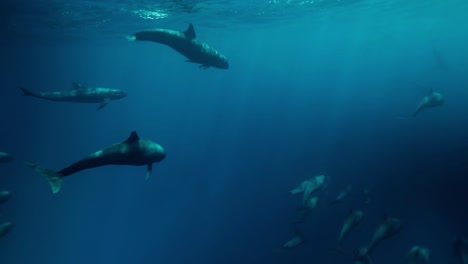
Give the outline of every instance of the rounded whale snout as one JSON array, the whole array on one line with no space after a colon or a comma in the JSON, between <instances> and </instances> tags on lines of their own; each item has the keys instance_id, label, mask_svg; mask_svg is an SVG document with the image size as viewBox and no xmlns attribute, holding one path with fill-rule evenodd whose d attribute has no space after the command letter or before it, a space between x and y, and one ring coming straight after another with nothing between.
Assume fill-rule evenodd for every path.
<instances>
[{"instance_id":1,"label":"rounded whale snout","mask_svg":"<svg viewBox=\"0 0 468 264\"><path fill-rule=\"evenodd\" d=\"M218 67L221 69L229 69L229 64L227 60L222 62L221 62Z\"/></svg>"},{"instance_id":2,"label":"rounded whale snout","mask_svg":"<svg viewBox=\"0 0 468 264\"><path fill-rule=\"evenodd\" d=\"M120 99L124 98L128 96L128 94L122 91L119 91L115 93L115 98Z\"/></svg>"},{"instance_id":3,"label":"rounded whale snout","mask_svg":"<svg viewBox=\"0 0 468 264\"><path fill-rule=\"evenodd\" d=\"M5 163L10 162L14 160L14 157L11 155L7 153L1 152L0 153L0 163Z\"/></svg>"},{"instance_id":4,"label":"rounded whale snout","mask_svg":"<svg viewBox=\"0 0 468 264\"><path fill-rule=\"evenodd\" d=\"M6 235L6 234L10 232L14 225L10 222L6 222L2 224L0 224L0 237L2 237Z\"/></svg>"},{"instance_id":5,"label":"rounded whale snout","mask_svg":"<svg viewBox=\"0 0 468 264\"><path fill-rule=\"evenodd\" d=\"M145 159L148 163L148 161L152 163L157 162L159 162L165 159L166 157L166 151L162 146L155 142L150 142L149 145L147 145L148 148L145 155L146 157Z\"/></svg>"},{"instance_id":6,"label":"rounded whale snout","mask_svg":"<svg viewBox=\"0 0 468 264\"><path fill-rule=\"evenodd\" d=\"M154 162L159 162L165 159L166 157L166 152L164 148L160 145L156 143L153 149L152 160L153 158Z\"/></svg>"},{"instance_id":7,"label":"rounded whale snout","mask_svg":"<svg viewBox=\"0 0 468 264\"><path fill-rule=\"evenodd\" d=\"M3 203L7 201L11 198L11 193L8 191L0 191L0 203Z\"/></svg>"},{"instance_id":8,"label":"rounded whale snout","mask_svg":"<svg viewBox=\"0 0 468 264\"><path fill-rule=\"evenodd\" d=\"M220 57L218 61L216 61L216 62L213 66L218 68L221 69L229 69L229 64L227 58L223 56L221 59Z\"/></svg>"},{"instance_id":9,"label":"rounded whale snout","mask_svg":"<svg viewBox=\"0 0 468 264\"><path fill-rule=\"evenodd\" d=\"M417 246L413 246L410 250L407 255L408 261L409 264L425 264L429 262L430 252L428 248Z\"/></svg>"}]
</instances>

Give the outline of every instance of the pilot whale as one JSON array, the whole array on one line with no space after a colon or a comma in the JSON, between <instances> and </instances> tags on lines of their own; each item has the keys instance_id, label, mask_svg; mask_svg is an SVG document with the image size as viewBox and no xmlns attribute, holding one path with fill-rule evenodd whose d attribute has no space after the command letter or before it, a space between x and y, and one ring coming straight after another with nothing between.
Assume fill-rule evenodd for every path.
<instances>
[{"instance_id":1,"label":"pilot whale","mask_svg":"<svg viewBox=\"0 0 468 264\"><path fill-rule=\"evenodd\" d=\"M146 178L148 178L152 170L152 164L163 160L166 155L165 150L159 144L147 139L140 139L136 132L134 130L129 137L124 141L113 145L98 151L80 160L57 172L40 167L38 165L31 163L26 163L27 166L33 169L37 172L46 176L52 189L53 194L59 192L61 187L63 177L68 176L83 170L108 165L125 165L140 166L147 165L147 174Z\"/></svg>"},{"instance_id":2,"label":"pilot whale","mask_svg":"<svg viewBox=\"0 0 468 264\"><path fill-rule=\"evenodd\" d=\"M5 163L10 162L14 160L13 156L9 154L4 152L0 152L0 163Z\"/></svg>"},{"instance_id":3,"label":"pilot whale","mask_svg":"<svg viewBox=\"0 0 468 264\"><path fill-rule=\"evenodd\" d=\"M444 97L439 93L435 92L431 89L430 89L428 94L423 98L417 107L414 113L413 112L413 117L414 117L422 111L427 108L433 107L440 106L444 104Z\"/></svg>"},{"instance_id":4,"label":"pilot whale","mask_svg":"<svg viewBox=\"0 0 468 264\"><path fill-rule=\"evenodd\" d=\"M371 240L368 246L364 247L360 247L357 252L354 259L356 262L367 263L372 263L370 256L372 252L376 247L379 244L384 240L393 236L398 233L401 229L401 222L398 218L390 217L386 217L383 223L380 224L375 231Z\"/></svg>"},{"instance_id":5,"label":"pilot whale","mask_svg":"<svg viewBox=\"0 0 468 264\"><path fill-rule=\"evenodd\" d=\"M456 239L453 244L453 250L454 256L458 258L459 259L459 263L464 264L468 264L468 240L462 237L460 237Z\"/></svg>"},{"instance_id":6,"label":"pilot whale","mask_svg":"<svg viewBox=\"0 0 468 264\"><path fill-rule=\"evenodd\" d=\"M0 204L5 202L9 200L11 197L11 193L8 191L0 191Z\"/></svg>"},{"instance_id":7,"label":"pilot whale","mask_svg":"<svg viewBox=\"0 0 468 264\"><path fill-rule=\"evenodd\" d=\"M5 222L1 224L0 225L0 238L4 236L10 232L13 227L13 224L10 222Z\"/></svg>"},{"instance_id":8,"label":"pilot whale","mask_svg":"<svg viewBox=\"0 0 468 264\"><path fill-rule=\"evenodd\" d=\"M342 202L349 194L351 192L352 188L349 184L344 191L343 189L335 198L331 203L334 204Z\"/></svg>"},{"instance_id":9,"label":"pilot whale","mask_svg":"<svg viewBox=\"0 0 468 264\"><path fill-rule=\"evenodd\" d=\"M65 102L88 103L98 103L99 105L96 110L99 110L106 106L111 100L116 100L121 99L127 96L127 94L121 90L108 88L91 88L87 87L73 81L73 89L69 91L55 92L41 92L35 93L28 90L24 88L19 87L23 92L23 96L30 96L38 98L52 101Z\"/></svg>"},{"instance_id":10,"label":"pilot whale","mask_svg":"<svg viewBox=\"0 0 468 264\"><path fill-rule=\"evenodd\" d=\"M342 253L341 245L343 240L349 232L351 230L357 226L361 221L363 217L363 212L360 210L350 210L350 211L342 226L339 236L338 241L337 250Z\"/></svg>"},{"instance_id":11,"label":"pilot whale","mask_svg":"<svg viewBox=\"0 0 468 264\"><path fill-rule=\"evenodd\" d=\"M189 62L201 64L200 68L204 68L205 69L211 67L222 69L228 69L229 66L227 58L216 50L212 48L205 43L197 39L195 33L194 26L190 23L186 31L179 31L164 29L155 29L137 32L127 37L128 41L151 41L166 45L172 48L187 58Z\"/></svg>"},{"instance_id":12,"label":"pilot whale","mask_svg":"<svg viewBox=\"0 0 468 264\"><path fill-rule=\"evenodd\" d=\"M294 223L294 236L289 240L285 243L283 244L283 248L288 249L294 248L298 246L304 242L304 240L303 235L298 226L298 223Z\"/></svg>"},{"instance_id":13,"label":"pilot whale","mask_svg":"<svg viewBox=\"0 0 468 264\"><path fill-rule=\"evenodd\" d=\"M410 264L425 264L429 263L430 252L428 248L423 247L419 246L413 246L409 251L407 255L407 263Z\"/></svg>"}]
</instances>

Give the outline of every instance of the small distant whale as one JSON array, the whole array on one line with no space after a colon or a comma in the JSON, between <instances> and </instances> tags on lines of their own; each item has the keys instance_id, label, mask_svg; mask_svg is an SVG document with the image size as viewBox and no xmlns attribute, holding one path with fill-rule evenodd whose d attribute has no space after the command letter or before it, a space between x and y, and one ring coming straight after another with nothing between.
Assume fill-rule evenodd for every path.
<instances>
[{"instance_id":1,"label":"small distant whale","mask_svg":"<svg viewBox=\"0 0 468 264\"><path fill-rule=\"evenodd\" d=\"M301 182L299 186L291 190L290 189L290 193L294 195L302 193L303 194L302 199L302 206L299 210L299 214L300 213L298 222L303 222L307 216L308 216L312 209L316 207L318 202L318 197L312 197L312 195L324 189L326 185L326 181L327 177L324 175L319 175L317 176L311 177Z\"/></svg>"},{"instance_id":2,"label":"small distant whale","mask_svg":"<svg viewBox=\"0 0 468 264\"><path fill-rule=\"evenodd\" d=\"M9 154L4 152L0 152L0 163L5 163L13 161L15 159Z\"/></svg>"},{"instance_id":3,"label":"small distant whale","mask_svg":"<svg viewBox=\"0 0 468 264\"><path fill-rule=\"evenodd\" d=\"M298 246L303 243L303 237L302 233L298 228L297 224L295 224L294 227L294 236L284 244L283 243L283 248L288 249L294 248Z\"/></svg>"},{"instance_id":4,"label":"small distant whale","mask_svg":"<svg viewBox=\"0 0 468 264\"><path fill-rule=\"evenodd\" d=\"M167 45L186 57L188 62L201 64L200 68L207 68L212 67L222 69L228 69L229 67L227 58L223 55L203 42L197 39L193 25L190 22L188 29L182 32L173 30L163 29L156 29L137 32L128 37L128 41L151 41Z\"/></svg>"},{"instance_id":5,"label":"small distant whale","mask_svg":"<svg viewBox=\"0 0 468 264\"><path fill-rule=\"evenodd\" d=\"M359 248L355 258L356 261L360 261L364 263L373 263L370 259L370 255L377 245L384 240L396 234L400 231L401 227L401 222L399 219L392 217L387 217L383 223L379 225L373 235L372 239L370 243L367 247L363 247Z\"/></svg>"},{"instance_id":6,"label":"small distant whale","mask_svg":"<svg viewBox=\"0 0 468 264\"><path fill-rule=\"evenodd\" d=\"M343 201L345 197L346 198L348 196L352 189L351 186L348 185L346 189L341 191L332 202L332 204L338 203Z\"/></svg>"},{"instance_id":7,"label":"small distant whale","mask_svg":"<svg viewBox=\"0 0 468 264\"><path fill-rule=\"evenodd\" d=\"M462 237L460 237L456 239L453 245L453 250L455 257L457 257L459 259L459 263L462 264L468 264L468 240Z\"/></svg>"},{"instance_id":8,"label":"small distant whale","mask_svg":"<svg viewBox=\"0 0 468 264\"><path fill-rule=\"evenodd\" d=\"M13 227L13 224L10 222L5 222L1 224L0 225L0 238L4 236L8 233L10 232Z\"/></svg>"},{"instance_id":9,"label":"small distant whale","mask_svg":"<svg viewBox=\"0 0 468 264\"><path fill-rule=\"evenodd\" d=\"M43 92L35 93L28 90L24 88L19 87L23 92L23 96L30 96L51 101L64 102L87 103L98 103L99 105L96 110L99 110L108 105L110 101L115 100L121 99L127 96L127 94L121 90L108 88L91 88L87 87L73 81L73 89L69 91L55 92Z\"/></svg>"},{"instance_id":10,"label":"small distant whale","mask_svg":"<svg viewBox=\"0 0 468 264\"><path fill-rule=\"evenodd\" d=\"M417 246L413 246L409 251L407 255L407 263L410 264L427 264L429 261L429 249L423 247Z\"/></svg>"},{"instance_id":11,"label":"small distant whale","mask_svg":"<svg viewBox=\"0 0 468 264\"><path fill-rule=\"evenodd\" d=\"M9 200L11 197L11 193L8 191L0 191L0 204L5 202Z\"/></svg>"},{"instance_id":12,"label":"small distant whale","mask_svg":"<svg viewBox=\"0 0 468 264\"><path fill-rule=\"evenodd\" d=\"M434 92L431 88L429 92L424 98L423 98L417 107L414 113L413 112L413 117L415 117L422 111L427 108L429 108L443 105L444 103L444 98L440 93Z\"/></svg>"},{"instance_id":13,"label":"small distant whale","mask_svg":"<svg viewBox=\"0 0 468 264\"><path fill-rule=\"evenodd\" d=\"M284 248L294 248L298 246L303 243L303 241L302 236L296 234L289 240L284 244L283 245Z\"/></svg>"},{"instance_id":14,"label":"small distant whale","mask_svg":"<svg viewBox=\"0 0 468 264\"><path fill-rule=\"evenodd\" d=\"M303 186L304 186L303 193L303 204L305 205L306 203L309 199L311 195L325 188L326 179L326 175L319 175L309 179Z\"/></svg>"},{"instance_id":15,"label":"small distant whale","mask_svg":"<svg viewBox=\"0 0 468 264\"><path fill-rule=\"evenodd\" d=\"M325 186L326 176L324 175L317 175L319 176L312 177L303 181L299 186L291 190L290 193L294 195L298 194L303 193L303 201L304 205L305 203L308 199L310 195L324 188Z\"/></svg>"},{"instance_id":16,"label":"small distant whale","mask_svg":"<svg viewBox=\"0 0 468 264\"><path fill-rule=\"evenodd\" d=\"M349 232L351 230L358 225L361 221L363 216L363 212L360 210L350 210L350 211L342 226L340 234L338 240L338 250L341 251L341 245L342 241Z\"/></svg>"},{"instance_id":17,"label":"small distant whale","mask_svg":"<svg viewBox=\"0 0 468 264\"><path fill-rule=\"evenodd\" d=\"M140 166L147 165L147 179L152 172L152 164L163 160L166 155L165 151L159 144L147 139L140 139L136 132L134 130L129 137L129 138L122 142L113 145L98 151L57 172L39 167L38 165L30 163L26 163L27 166L33 169L37 172L46 176L51 186L53 194L59 192L62 182L63 177L76 173L83 170L108 165L125 165Z\"/></svg>"}]
</instances>

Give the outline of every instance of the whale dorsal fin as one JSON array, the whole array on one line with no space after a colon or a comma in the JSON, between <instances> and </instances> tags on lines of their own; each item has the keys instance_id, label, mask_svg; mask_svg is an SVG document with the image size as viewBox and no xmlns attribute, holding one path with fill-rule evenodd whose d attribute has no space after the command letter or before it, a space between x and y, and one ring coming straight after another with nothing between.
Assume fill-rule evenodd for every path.
<instances>
[{"instance_id":1,"label":"whale dorsal fin","mask_svg":"<svg viewBox=\"0 0 468 264\"><path fill-rule=\"evenodd\" d=\"M184 35L189 39L191 40L195 38L196 38L196 36L194 28L192 23L190 23L188 29L184 31Z\"/></svg>"},{"instance_id":2,"label":"whale dorsal fin","mask_svg":"<svg viewBox=\"0 0 468 264\"><path fill-rule=\"evenodd\" d=\"M132 131L129 137L125 142L131 143L132 142L138 141L140 139L138 135L134 130L133 133Z\"/></svg>"},{"instance_id":3,"label":"whale dorsal fin","mask_svg":"<svg viewBox=\"0 0 468 264\"><path fill-rule=\"evenodd\" d=\"M72 82L72 89L74 90L79 89L86 88L85 86L77 82Z\"/></svg>"}]
</instances>

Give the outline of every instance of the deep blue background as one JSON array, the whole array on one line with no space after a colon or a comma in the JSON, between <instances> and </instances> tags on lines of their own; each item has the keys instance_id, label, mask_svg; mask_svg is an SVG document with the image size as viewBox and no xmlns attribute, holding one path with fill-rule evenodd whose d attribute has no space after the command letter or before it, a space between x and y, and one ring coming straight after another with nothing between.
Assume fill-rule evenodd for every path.
<instances>
[{"instance_id":1,"label":"deep blue background","mask_svg":"<svg viewBox=\"0 0 468 264\"><path fill-rule=\"evenodd\" d=\"M321 15L263 24L227 24L221 28L207 26L206 20L188 15L183 20L194 22L198 37L229 57L230 70L200 69L169 48L154 43L128 42L122 36L142 29L137 25L111 29L121 36L108 35L100 39L98 34L82 35L76 40L54 40L55 35L13 36L4 33L0 54L0 149L16 156L16 162L0 166L0 189L10 189L14 198L0 208L0 222L8 220L16 224L12 232L0 240L0 263L259 263L350 263L353 250L369 241L375 228L386 214L401 218L404 228L401 233L380 245L373 255L375 263L402 263L409 248L415 244L430 247L432 263L455 263L450 246L456 235L468 234L467 215L468 130L467 103L468 30L462 26L468 5L462 1L447 1L442 5L386 10L384 5L321 10ZM109 166L81 172L65 179L61 192L53 196L45 179L22 165L23 161L35 162L47 168L58 170L94 151L127 138L132 130L161 144L168 152L166 160L154 166L153 176L145 181L145 167ZM97 113L95 105L58 103L22 97L18 85L34 91L70 90L72 80L90 85L122 89L130 95L126 99L113 102ZM320 199L319 206L301 227L307 242L294 250L283 250L281 246L293 236L291 224L297 219L300 199L287 193L305 178L324 173L331 177L330 185ZM344 244L347 255L338 257L332 252L344 217L351 208L364 209L365 217L359 228L351 233ZM424 111L416 119L407 119L430 87L444 94L447 103L442 107ZM329 201L348 184L353 186L352 195L342 204L330 206ZM366 205L360 191L366 187L371 191L372 203ZM187 25L181 22L172 25L163 23L154 25L183 30Z\"/></svg>"}]
</instances>

